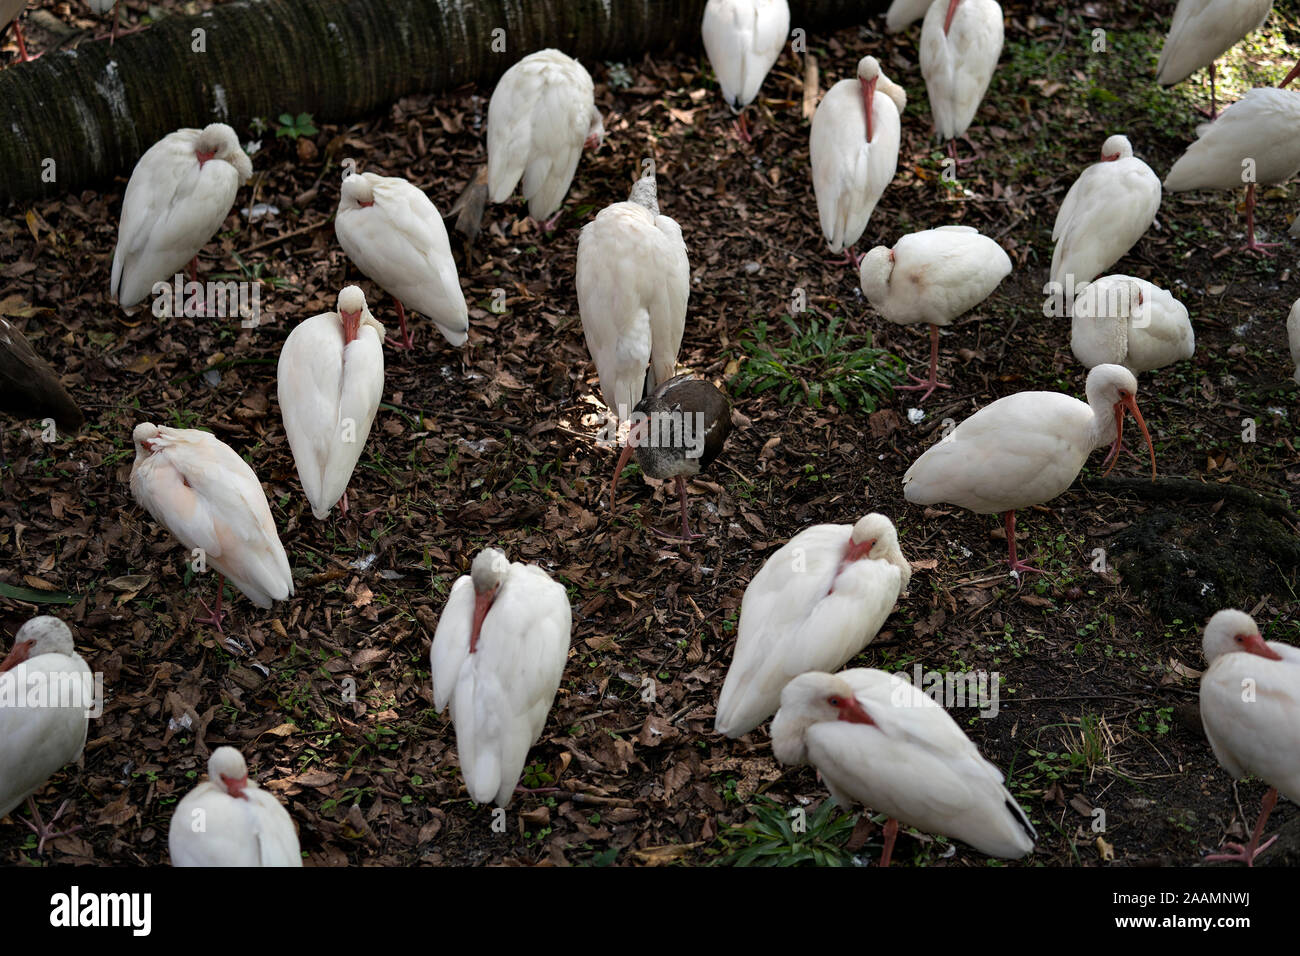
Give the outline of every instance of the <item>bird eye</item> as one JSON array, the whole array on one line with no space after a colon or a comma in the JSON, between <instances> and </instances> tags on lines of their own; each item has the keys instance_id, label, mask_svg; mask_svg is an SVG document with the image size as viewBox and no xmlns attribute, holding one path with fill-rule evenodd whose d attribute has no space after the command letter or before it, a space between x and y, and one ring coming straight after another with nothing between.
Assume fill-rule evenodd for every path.
<instances>
[{"instance_id":1,"label":"bird eye","mask_svg":"<svg viewBox=\"0 0 1300 956\"><path fill-rule=\"evenodd\" d=\"M832 706L837 707L841 706L842 701L837 697L828 697L828 703Z\"/></svg>"},{"instance_id":2,"label":"bird eye","mask_svg":"<svg viewBox=\"0 0 1300 956\"><path fill-rule=\"evenodd\" d=\"M1239 634L1234 637L1234 641L1240 644L1244 643L1244 636Z\"/></svg>"}]
</instances>

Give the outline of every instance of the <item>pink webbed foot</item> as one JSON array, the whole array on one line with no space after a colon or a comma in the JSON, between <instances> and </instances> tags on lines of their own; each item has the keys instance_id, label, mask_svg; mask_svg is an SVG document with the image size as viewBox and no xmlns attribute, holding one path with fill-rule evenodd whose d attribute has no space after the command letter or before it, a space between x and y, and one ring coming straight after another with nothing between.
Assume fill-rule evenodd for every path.
<instances>
[{"instance_id":1,"label":"pink webbed foot","mask_svg":"<svg viewBox=\"0 0 1300 956\"><path fill-rule=\"evenodd\" d=\"M950 389L951 385L939 382L932 378L923 378L908 373L908 377L919 384L894 386L896 391L909 391L925 389L924 393L917 399L918 403L923 402L937 389Z\"/></svg>"},{"instance_id":2,"label":"pink webbed foot","mask_svg":"<svg viewBox=\"0 0 1300 956\"><path fill-rule=\"evenodd\" d=\"M1242 862L1248 867L1253 867L1253 860L1277 840L1277 836L1274 836L1253 849L1249 845L1245 846L1234 842L1225 842L1222 847L1231 851L1231 852L1208 855L1204 858L1207 862Z\"/></svg>"}]
</instances>

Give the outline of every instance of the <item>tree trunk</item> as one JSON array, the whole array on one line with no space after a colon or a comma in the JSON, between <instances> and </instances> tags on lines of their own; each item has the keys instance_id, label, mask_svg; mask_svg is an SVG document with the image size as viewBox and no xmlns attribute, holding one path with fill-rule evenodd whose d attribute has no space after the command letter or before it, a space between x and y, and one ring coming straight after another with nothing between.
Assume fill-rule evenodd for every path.
<instances>
[{"instance_id":1,"label":"tree trunk","mask_svg":"<svg viewBox=\"0 0 1300 956\"><path fill-rule=\"evenodd\" d=\"M63 194L128 170L145 149L170 131L221 120L243 131L251 118L309 111L318 121L343 122L375 111L405 95L492 81L526 53L556 46L587 63L651 51L676 43L695 49L705 0L252 0L220 6L204 16L171 16L114 44L91 42L0 71L0 170L0 202ZM815 32L860 21L885 8L888 0L792 0L792 30L801 27L815 44Z\"/></svg>"}]
</instances>

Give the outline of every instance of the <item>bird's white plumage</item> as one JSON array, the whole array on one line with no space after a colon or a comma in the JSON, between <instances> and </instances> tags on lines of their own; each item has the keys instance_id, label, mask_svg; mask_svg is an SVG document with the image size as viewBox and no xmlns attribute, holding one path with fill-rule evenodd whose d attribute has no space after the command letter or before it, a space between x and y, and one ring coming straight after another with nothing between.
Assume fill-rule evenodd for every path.
<instances>
[{"instance_id":1,"label":"bird's white plumage","mask_svg":"<svg viewBox=\"0 0 1300 956\"><path fill-rule=\"evenodd\" d=\"M1174 192L1202 189L1235 189L1248 184L1243 171L1252 169L1256 184L1269 185L1284 182L1300 172L1300 91L1268 87L1251 89L1211 122L1198 126L1198 137L1175 163L1165 180L1165 187Z\"/></svg>"},{"instance_id":2,"label":"bird's white plumage","mask_svg":"<svg viewBox=\"0 0 1300 956\"><path fill-rule=\"evenodd\" d=\"M886 14L886 31L890 33L900 32L917 20L923 18L931 5L931 0L893 0Z\"/></svg>"},{"instance_id":3,"label":"bird's white plumage","mask_svg":"<svg viewBox=\"0 0 1300 956\"><path fill-rule=\"evenodd\" d=\"M727 103L737 113L754 100L766 76L779 57L789 31L790 13L787 0L708 0L703 14L701 33L706 52Z\"/></svg>"},{"instance_id":4,"label":"bird's white plumage","mask_svg":"<svg viewBox=\"0 0 1300 956\"><path fill-rule=\"evenodd\" d=\"M137 426L132 434L137 453L129 482L136 501L175 536L185 549L203 548L205 563L222 574L255 604L268 609L275 600L285 600L295 592L288 560L280 541L264 491L252 468L232 449L207 431L178 429L146 423Z\"/></svg>"},{"instance_id":5,"label":"bird's white plumage","mask_svg":"<svg viewBox=\"0 0 1300 956\"><path fill-rule=\"evenodd\" d=\"M1075 357L1088 368L1103 364L1119 364L1136 373L1156 369L1191 357L1194 353L1195 339L1187 309L1169 292L1145 280L1131 276L1115 274L1100 278L1080 289L1073 306L1071 345Z\"/></svg>"},{"instance_id":6,"label":"bird's white plumage","mask_svg":"<svg viewBox=\"0 0 1300 956\"><path fill-rule=\"evenodd\" d=\"M674 220L632 200L605 207L580 233L577 252L575 286L584 335L598 373L603 401L621 422L627 419L647 388L651 389L673 377L684 328L690 289L690 265L680 227Z\"/></svg>"},{"instance_id":7,"label":"bird's white plumage","mask_svg":"<svg viewBox=\"0 0 1300 956\"><path fill-rule=\"evenodd\" d=\"M1295 380L1300 384L1300 299L1297 299L1290 311L1287 321L1287 326L1290 356L1292 361L1296 367Z\"/></svg>"},{"instance_id":8,"label":"bird's white plumage","mask_svg":"<svg viewBox=\"0 0 1300 956\"><path fill-rule=\"evenodd\" d=\"M820 524L803 530L772 555L750 582L743 597L734 654L717 705L715 730L735 739L752 730L776 711L786 682L808 670L837 670L870 643L908 585L912 569L899 550L895 526L882 515L872 514L853 525ZM875 540L877 544L866 556L844 563L850 544Z\"/></svg>"},{"instance_id":9,"label":"bird's white plumage","mask_svg":"<svg viewBox=\"0 0 1300 956\"><path fill-rule=\"evenodd\" d=\"M1241 650L1233 641L1238 634L1259 635L1259 629L1248 615L1237 610L1218 611L1207 625L1202 646L1209 664L1200 681L1200 708L1204 730L1218 761L1236 779L1253 773L1292 801L1300 801L1300 648L1277 641L1266 642L1267 647L1283 659L1275 660Z\"/></svg>"},{"instance_id":10,"label":"bird's white plumage","mask_svg":"<svg viewBox=\"0 0 1300 956\"><path fill-rule=\"evenodd\" d=\"M900 135L900 114L906 103L905 91L882 73L874 57L865 57L860 63L857 77L838 81L824 96L813 118L810 135L810 163L821 228L832 253L855 245L864 231L878 201L896 172ZM872 141L868 143L862 81L877 76L877 85L872 101Z\"/></svg>"},{"instance_id":11,"label":"bird's white plumage","mask_svg":"<svg viewBox=\"0 0 1300 956\"><path fill-rule=\"evenodd\" d=\"M1216 58L1263 24L1272 6L1272 0L1179 0L1157 66L1157 83L1163 86L1174 85L1198 70L1212 65Z\"/></svg>"},{"instance_id":12,"label":"bird's white plumage","mask_svg":"<svg viewBox=\"0 0 1300 956\"><path fill-rule=\"evenodd\" d=\"M508 70L497 83L489 103L487 133L489 199L496 204L507 200L522 178L522 191L533 219L545 220L559 209L571 185L587 136L603 136L603 125L594 101L594 87L588 71L577 61L558 50L546 49L527 55Z\"/></svg>"},{"instance_id":13,"label":"bird's white plumage","mask_svg":"<svg viewBox=\"0 0 1300 956\"><path fill-rule=\"evenodd\" d=\"M110 292L124 308L135 305L147 296L157 281L170 281L217 232L230 210L238 190L252 175L252 164L229 125L217 123L202 129L180 129L152 145L136 164L124 193L119 234L112 266ZM215 153L211 158L200 162L199 153Z\"/></svg>"},{"instance_id":14,"label":"bird's white plumage","mask_svg":"<svg viewBox=\"0 0 1300 956\"><path fill-rule=\"evenodd\" d=\"M1012 269L1010 258L996 242L969 226L944 226L902 236L892 249L881 246L869 251L859 266L860 285L870 304L891 322L902 325L921 323L945 326L985 300Z\"/></svg>"},{"instance_id":15,"label":"bird's white plumage","mask_svg":"<svg viewBox=\"0 0 1300 956\"><path fill-rule=\"evenodd\" d=\"M1113 408L1121 389L1135 396L1138 384L1132 373L1118 365L1099 365L1087 375L1087 403L1057 392L1025 391L1001 398L972 415L925 452L907 470L903 479L905 498L915 504L951 503L979 514L1001 513L1045 502L1068 490L1093 450L1114 440L1117 431Z\"/></svg>"},{"instance_id":16,"label":"bird's white plumage","mask_svg":"<svg viewBox=\"0 0 1300 956\"><path fill-rule=\"evenodd\" d=\"M925 80L936 132L945 140L963 135L971 124L995 70L1003 46L1004 34L1002 8L995 0L960 0L947 33L943 32L949 4L941 1L932 4L926 12L921 33L919 56L921 71Z\"/></svg>"},{"instance_id":17,"label":"bird's white plumage","mask_svg":"<svg viewBox=\"0 0 1300 956\"><path fill-rule=\"evenodd\" d=\"M1075 288L1094 279L1128 252L1153 222L1161 201L1160 182L1148 165L1134 156L1128 138L1116 135L1107 139L1102 148L1103 160L1086 168L1072 185L1060 207L1052 233L1055 242L1050 277L1052 282Z\"/></svg>"},{"instance_id":18,"label":"bird's white plumage","mask_svg":"<svg viewBox=\"0 0 1300 956\"><path fill-rule=\"evenodd\" d=\"M0 819L43 785L53 773L81 756L87 734L87 712L93 708L93 677L87 665L76 651L70 631L62 621L46 615L27 621L14 637L14 647L32 642L25 660L0 673Z\"/></svg>"},{"instance_id":19,"label":"bird's white plumage","mask_svg":"<svg viewBox=\"0 0 1300 956\"><path fill-rule=\"evenodd\" d=\"M209 779L195 787L177 805L170 821L168 839L172 865L179 867L302 867L302 859L299 841L291 818L283 805L248 776L244 757L232 747L218 747L211 755L208 766ZM236 796L221 783L222 776L235 780L245 779Z\"/></svg>"},{"instance_id":20,"label":"bird's white plumage","mask_svg":"<svg viewBox=\"0 0 1300 956\"><path fill-rule=\"evenodd\" d=\"M817 769L837 803L848 808L856 802L926 832L938 833L959 839L987 855L1015 859L1032 852L1036 835L1026 815L1003 785L1003 774L983 756L944 709L903 678L873 669L854 669L835 674L808 672L790 682L782 692L780 709L772 723L773 754L782 764L810 764ZM827 699L851 694L874 723L866 724L841 720Z\"/></svg>"},{"instance_id":21,"label":"bird's white plumage","mask_svg":"<svg viewBox=\"0 0 1300 956\"><path fill-rule=\"evenodd\" d=\"M357 337L345 345L343 320L339 311L323 313L304 320L288 336L280 354L277 372L278 397L286 433L304 490L316 518L324 518L343 495L367 439L382 396L384 382L383 327L369 311L359 288L350 285L339 294L338 309L361 312Z\"/></svg>"},{"instance_id":22,"label":"bird's white plumage","mask_svg":"<svg viewBox=\"0 0 1300 956\"><path fill-rule=\"evenodd\" d=\"M495 594L485 616L474 652L469 651L477 592L474 574L461 576L453 586L431 644L430 659L435 705L439 712L450 703L461 770L471 799L480 804L508 805L524 767L528 751L541 734L565 666L571 635L571 611L565 589L537 566L508 562L501 552L488 548L475 559L476 574L482 561L493 565L487 594L495 586Z\"/></svg>"},{"instance_id":23,"label":"bird's white plumage","mask_svg":"<svg viewBox=\"0 0 1300 956\"><path fill-rule=\"evenodd\" d=\"M334 229L341 247L358 269L400 302L432 319L451 346L461 346L468 340L468 312L442 216L423 191L403 178L353 172L344 177Z\"/></svg>"}]
</instances>

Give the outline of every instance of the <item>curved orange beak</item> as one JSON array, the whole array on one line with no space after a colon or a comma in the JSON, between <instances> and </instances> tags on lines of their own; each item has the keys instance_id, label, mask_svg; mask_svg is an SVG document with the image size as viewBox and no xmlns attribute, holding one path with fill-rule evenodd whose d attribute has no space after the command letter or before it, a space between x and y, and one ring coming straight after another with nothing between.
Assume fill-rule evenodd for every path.
<instances>
[{"instance_id":1,"label":"curved orange beak","mask_svg":"<svg viewBox=\"0 0 1300 956\"><path fill-rule=\"evenodd\" d=\"M840 699L838 720L853 723L873 725L875 723L856 698L852 696Z\"/></svg>"},{"instance_id":2,"label":"curved orange beak","mask_svg":"<svg viewBox=\"0 0 1300 956\"><path fill-rule=\"evenodd\" d=\"M35 644L35 640L28 640L14 645L10 652L0 663L0 673L10 670L28 659L32 648Z\"/></svg>"},{"instance_id":3,"label":"curved orange beak","mask_svg":"<svg viewBox=\"0 0 1300 956\"><path fill-rule=\"evenodd\" d=\"M945 36L947 37L953 18L961 0L949 0L949 4L947 10L943 28Z\"/></svg>"},{"instance_id":4,"label":"curved orange beak","mask_svg":"<svg viewBox=\"0 0 1300 956\"><path fill-rule=\"evenodd\" d=\"M355 340L358 336L361 317L360 310L354 312L340 311L343 324L345 345Z\"/></svg>"},{"instance_id":5,"label":"curved orange beak","mask_svg":"<svg viewBox=\"0 0 1300 956\"><path fill-rule=\"evenodd\" d=\"M1283 660L1282 656L1269 647L1267 643L1259 633L1241 635L1243 648L1246 652L1272 660Z\"/></svg>"},{"instance_id":6,"label":"curved orange beak","mask_svg":"<svg viewBox=\"0 0 1300 956\"><path fill-rule=\"evenodd\" d=\"M1113 449L1115 453L1110 465L1103 474L1103 478L1113 469L1119 457L1118 450L1122 442L1122 436L1126 410L1132 413L1149 449L1152 468L1152 481L1156 479L1156 463L1153 443L1134 396L1126 393L1114 406L1117 434Z\"/></svg>"},{"instance_id":7,"label":"curved orange beak","mask_svg":"<svg viewBox=\"0 0 1300 956\"><path fill-rule=\"evenodd\" d=\"M860 80L866 120L866 137L868 142L873 141L873 112L874 94L879 77L868 80Z\"/></svg>"}]
</instances>

